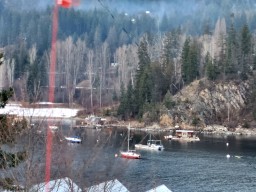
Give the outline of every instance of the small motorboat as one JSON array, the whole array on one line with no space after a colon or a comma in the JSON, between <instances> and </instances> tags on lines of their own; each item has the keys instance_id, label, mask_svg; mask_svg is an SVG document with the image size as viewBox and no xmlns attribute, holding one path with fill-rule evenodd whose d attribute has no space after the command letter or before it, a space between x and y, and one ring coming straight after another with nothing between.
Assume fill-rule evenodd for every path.
<instances>
[{"instance_id":1,"label":"small motorboat","mask_svg":"<svg viewBox=\"0 0 256 192\"><path fill-rule=\"evenodd\" d=\"M82 139L81 138L76 136L74 137L66 137L65 135L65 140L71 143L81 143L82 141Z\"/></svg>"},{"instance_id":2,"label":"small motorboat","mask_svg":"<svg viewBox=\"0 0 256 192\"><path fill-rule=\"evenodd\" d=\"M135 148L137 149L148 150L159 151L163 151L164 149L163 144L162 146L161 140L148 140L147 145L139 144L135 144Z\"/></svg>"},{"instance_id":3,"label":"small motorboat","mask_svg":"<svg viewBox=\"0 0 256 192\"><path fill-rule=\"evenodd\" d=\"M49 128L50 129L53 131L54 131L58 130L58 126L52 125L50 125Z\"/></svg>"},{"instance_id":4,"label":"small motorboat","mask_svg":"<svg viewBox=\"0 0 256 192\"><path fill-rule=\"evenodd\" d=\"M137 149L148 150L158 151L162 151L164 150L164 146L162 144L161 140L159 140L151 139L151 133L150 136L149 140L148 140L146 145L142 144L135 144L135 148Z\"/></svg>"}]
</instances>

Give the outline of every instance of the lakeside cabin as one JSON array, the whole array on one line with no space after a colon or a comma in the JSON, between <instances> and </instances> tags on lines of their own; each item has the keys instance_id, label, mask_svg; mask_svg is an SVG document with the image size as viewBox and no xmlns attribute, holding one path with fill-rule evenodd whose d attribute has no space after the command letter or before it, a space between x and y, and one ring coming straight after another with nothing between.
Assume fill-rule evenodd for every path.
<instances>
[{"instance_id":1,"label":"lakeside cabin","mask_svg":"<svg viewBox=\"0 0 256 192\"><path fill-rule=\"evenodd\" d=\"M177 130L176 129L175 134L174 136L171 135L165 136L164 135L165 139L173 140L177 140L192 141L200 141L199 136L198 138L193 130Z\"/></svg>"},{"instance_id":2,"label":"lakeside cabin","mask_svg":"<svg viewBox=\"0 0 256 192\"><path fill-rule=\"evenodd\" d=\"M191 138L195 137L195 135L194 131L190 130L176 130L176 132L175 136L178 138Z\"/></svg>"}]
</instances>

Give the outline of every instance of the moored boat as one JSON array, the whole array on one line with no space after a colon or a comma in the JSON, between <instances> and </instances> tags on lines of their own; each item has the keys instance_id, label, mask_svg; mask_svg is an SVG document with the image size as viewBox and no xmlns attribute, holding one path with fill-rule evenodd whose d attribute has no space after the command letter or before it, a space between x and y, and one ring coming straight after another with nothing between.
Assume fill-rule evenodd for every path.
<instances>
[{"instance_id":1,"label":"moored boat","mask_svg":"<svg viewBox=\"0 0 256 192\"><path fill-rule=\"evenodd\" d=\"M51 131L56 131L58 128L58 126L54 125L49 125L49 129L53 130Z\"/></svg>"},{"instance_id":2,"label":"moored boat","mask_svg":"<svg viewBox=\"0 0 256 192\"><path fill-rule=\"evenodd\" d=\"M66 137L65 135L65 140L71 143L81 143L82 141L82 139L78 137Z\"/></svg>"},{"instance_id":3,"label":"moored boat","mask_svg":"<svg viewBox=\"0 0 256 192\"><path fill-rule=\"evenodd\" d=\"M131 150L129 149L130 133L130 125L129 123L128 132L128 139L127 137L128 142L127 151L121 151L120 154L121 152L121 156L122 158L133 159L140 159L141 157L141 155L140 154L135 151L137 150Z\"/></svg>"},{"instance_id":4,"label":"moored boat","mask_svg":"<svg viewBox=\"0 0 256 192\"><path fill-rule=\"evenodd\" d=\"M140 159L141 157L140 153L139 155L135 150L126 150L128 151L123 151L121 152L121 156L122 158L133 159Z\"/></svg>"},{"instance_id":5,"label":"moored boat","mask_svg":"<svg viewBox=\"0 0 256 192\"><path fill-rule=\"evenodd\" d=\"M148 150L158 151L162 151L164 150L164 146L162 144L161 140L157 140L151 139L151 135L150 134L150 139L148 140L146 145L142 144L135 144L135 148L137 149Z\"/></svg>"}]
</instances>

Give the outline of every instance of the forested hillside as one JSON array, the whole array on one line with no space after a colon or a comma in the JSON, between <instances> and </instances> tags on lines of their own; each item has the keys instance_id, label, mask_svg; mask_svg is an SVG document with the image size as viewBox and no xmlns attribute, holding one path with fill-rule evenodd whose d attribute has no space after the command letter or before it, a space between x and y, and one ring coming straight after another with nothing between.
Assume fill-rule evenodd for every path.
<instances>
[{"instance_id":1,"label":"forested hillside","mask_svg":"<svg viewBox=\"0 0 256 192\"><path fill-rule=\"evenodd\" d=\"M55 96L56 102L67 103L70 107L75 103L85 107L90 112L100 107L120 104L117 113L120 118L143 118L152 121L158 121L161 113L166 113L178 105L171 98L194 81L200 79L207 79L212 82L243 82L248 81L251 86L255 80L253 75L256 68L255 41L256 13L254 9L256 5L253 0L242 1L226 0L221 1L209 0L175 0L171 1L163 0L135 0L131 1L97 0L86 1L80 0L80 6L69 9L59 8L58 15L59 20L57 48L57 63ZM14 87L14 100L28 102L47 101L49 67L49 54L51 42L51 33L53 2L40 0L36 3L32 0L0 0L0 41L1 51L4 55L4 64L0 66L0 87ZM236 110L243 110L247 107L256 119L255 98L255 87L249 87L250 93L245 100L246 105Z\"/></svg>"}]
</instances>

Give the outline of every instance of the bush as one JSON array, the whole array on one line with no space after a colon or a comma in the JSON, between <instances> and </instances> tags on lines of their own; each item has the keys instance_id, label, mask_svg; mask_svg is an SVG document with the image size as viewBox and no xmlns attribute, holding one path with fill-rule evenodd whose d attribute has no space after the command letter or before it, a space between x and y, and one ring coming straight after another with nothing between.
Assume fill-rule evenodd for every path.
<instances>
[{"instance_id":1,"label":"bush","mask_svg":"<svg viewBox=\"0 0 256 192\"><path fill-rule=\"evenodd\" d=\"M168 91L165 96L163 102L163 103L167 109L170 109L174 107L175 106L175 102L172 100L172 96L169 91Z\"/></svg>"},{"instance_id":2,"label":"bush","mask_svg":"<svg viewBox=\"0 0 256 192\"><path fill-rule=\"evenodd\" d=\"M250 124L248 122L244 122L242 126L244 128L250 128Z\"/></svg>"},{"instance_id":3,"label":"bush","mask_svg":"<svg viewBox=\"0 0 256 192\"><path fill-rule=\"evenodd\" d=\"M255 121L256 119L256 109L254 109L252 113L253 113L253 117Z\"/></svg>"}]
</instances>

